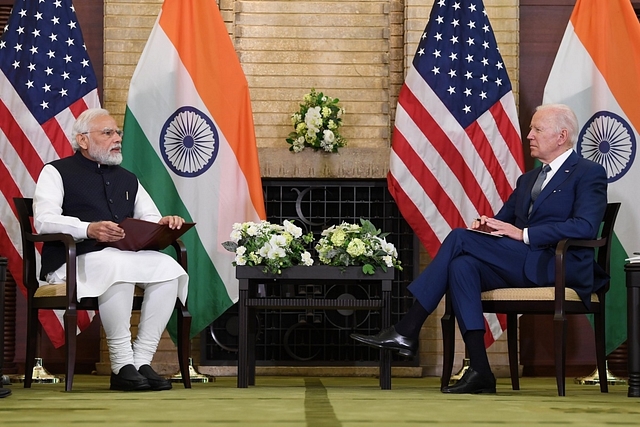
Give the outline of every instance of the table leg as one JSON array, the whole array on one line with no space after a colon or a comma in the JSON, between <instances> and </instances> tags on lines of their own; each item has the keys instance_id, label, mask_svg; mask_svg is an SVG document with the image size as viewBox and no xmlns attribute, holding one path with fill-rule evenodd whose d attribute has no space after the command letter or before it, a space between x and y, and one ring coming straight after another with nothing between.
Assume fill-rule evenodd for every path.
<instances>
[{"instance_id":1,"label":"table leg","mask_svg":"<svg viewBox=\"0 0 640 427\"><path fill-rule=\"evenodd\" d=\"M256 366L256 323L257 325L256 316L256 311L254 308L250 308L247 310L248 316L248 333L247 350L248 352L247 357L248 365L247 363L248 371L248 386L255 386Z\"/></svg>"},{"instance_id":2,"label":"table leg","mask_svg":"<svg viewBox=\"0 0 640 427\"><path fill-rule=\"evenodd\" d=\"M248 290L245 285L244 290L241 282L239 293L239 331L238 354L238 361L237 388L248 388L248 331L249 327L248 322L248 310L246 303L248 296Z\"/></svg>"},{"instance_id":3,"label":"table leg","mask_svg":"<svg viewBox=\"0 0 640 427\"><path fill-rule=\"evenodd\" d=\"M380 369L379 373L380 379L380 389L387 390L391 389L391 354L390 350L380 350ZM385 329L391 326L391 281L387 281L390 283L383 283L382 288L382 299L383 305L381 314L382 316L382 329Z\"/></svg>"}]
</instances>

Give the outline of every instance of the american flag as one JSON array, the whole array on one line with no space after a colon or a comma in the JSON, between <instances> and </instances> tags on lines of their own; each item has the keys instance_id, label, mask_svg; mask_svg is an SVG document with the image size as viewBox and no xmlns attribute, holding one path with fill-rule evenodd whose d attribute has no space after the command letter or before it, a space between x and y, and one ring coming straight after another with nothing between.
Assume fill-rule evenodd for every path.
<instances>
[{"instance_id":1,"label":"american flag","mask_svg":"<svg viewBox=\"0 0 640 427\"><path fill-rule=\"evenodd\" d=\"M443 240L454 227L466 227L479 214L490 216L495 214L514 189L517 178L525 170L515 102L510 82L483 4L481 0L437 0L432 8L430 17L399 95L388 175L388 186L401 212L431 256L435 256ZM485 341L488 347L502 332L506 323L504 317L485 314L488 325Z\"/></svg>"},{"instance_id":2,"label":"american flag","mask_svg":"<svg viewBox=\"0 0 640 427\"><path fill-rule=\"evenodd\" d=\"M96 78L91 65L71 0L17 0L0 40L0 199L0 254L8 258L10 271L18 284L22 285L22 263L20 230L12 197L32 197L40 171L46 163L73 153L70 143L71 128L77 116L86 109L99 106ZM52 311L41 314L41 323L55 347L64 345L64 337L60 314ZM79 330L87 328L94 314L82 312L79 316Z\"/></svg>"}]
</instances>

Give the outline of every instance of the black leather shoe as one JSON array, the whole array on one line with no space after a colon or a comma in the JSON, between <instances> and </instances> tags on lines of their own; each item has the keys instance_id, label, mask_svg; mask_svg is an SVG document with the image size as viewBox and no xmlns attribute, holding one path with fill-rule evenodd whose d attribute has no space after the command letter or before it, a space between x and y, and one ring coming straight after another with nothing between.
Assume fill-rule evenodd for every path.
<instances>
[{"instance_id":1,"label":"black leather shoe","mask_svg":"<svg viewBox=\"0 0 640 427\"><path fill-rule=\"evenodd\" d=\"M10 389L1 388L0 386L0 398L3 398L8 396L12 393Z\"/></svg>"},{"instance_id":2,"label":"black leather shoe","mask_svg":"<svg viewBox=\"0 0 640 427\"><path fill-rule=\"evenodd\" d=\"M355 340L373 347L393 350L399 352L402 356L412 357L416 354L418 347L418 340L411 339L397 333L393 325L375 335L350 334L350 337Z\"/></svg>"},{"instance_id":3,"label":"black leather shoe","mask_svg":"<svg viewBox=\"0 0 640 427\"><path fill-rule=\"evenodd\" d=\"M496 393L496 380L493 374L487 375L483 375L475 371L469 367L460 380L454 385L445 387L441 390L443 393L460 394L465 394Z\"/></svg>"},{"instance_id":4,"label":"black leather shoe","mask_svg":"<svg viewBox=\"0 0 640 427\"><path fill-rule=\"evenodd\" d=\"M132 364L128 364L121 368L118 374L111 373L110 384L110 390L129 391L137 391L150 390L151 386L148 380L138 372Z\"/></svg>"},{"instance_id":5,"label":"black leather shoe","mask_svg":"<svg viewBox=\"0 0 640 427\"><path fill-rule=\"evenodd\" d=\"M150 365L141 365L138 371L141 375L147 379L151 387L151 390L157 391L166 390L170 390L172 387L171 381L162 377L155 372Z\"/></svg>"}]
</instances>

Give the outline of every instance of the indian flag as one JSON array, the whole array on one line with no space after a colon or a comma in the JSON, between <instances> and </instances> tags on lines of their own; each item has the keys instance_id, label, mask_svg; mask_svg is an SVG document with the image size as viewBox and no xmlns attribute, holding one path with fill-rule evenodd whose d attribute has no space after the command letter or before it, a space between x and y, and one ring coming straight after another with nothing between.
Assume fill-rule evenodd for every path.
<instances>
[{"instance_id":1,"label":"indian flag","mask_svg":"<svg viewBox=\"0 0 640 427\"><path fill-rule=\"evenodd\" d=\"M265 218L260 173L248 85L215 0L165 0L131 81L124 124L124 166L136 174L164 215L176 214L198 224L181 238L187 246L190 278L187 306L193 317L191 336L198 334L238 299L238 285L232 263L235 255L222 248L221 243L228 240L235 222L258 221Z\"/></svg>"},{"instance_id":2,"label":"indian flag","mask_svg":"<svg viewBox=\"0 0 640 427\"><path fill-rule=\"evenodd\" d=\"M616 223L611 264L611 289L607 295L607 313L606 326L607 354L616 349L626 338L626 294L624 270L625 258L634 251L640 249L640 205L637 187L640 180L640 165L635 165L640 116L640 25L629 0L578 0L563 38L544 91L544 103L563 103L569 105L576 113L582 127L575 150L584 157L601 163L606 169L609 181L608 198L610 202L621 202L621 209Z\"/></svg>"}]
</instances>

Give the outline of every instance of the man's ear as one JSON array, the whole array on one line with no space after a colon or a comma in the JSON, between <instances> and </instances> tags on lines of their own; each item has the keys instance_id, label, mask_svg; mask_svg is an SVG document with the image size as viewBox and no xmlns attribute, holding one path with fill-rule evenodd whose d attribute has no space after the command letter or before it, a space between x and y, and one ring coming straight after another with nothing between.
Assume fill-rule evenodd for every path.
<instances>
[{"instance_id":1,"label":"man's ear","mask_svg":"<svg viewBox=\"0 0 640 427\"><path fill-rule=\"evenodd\" d=\"M566 129L562 129L559 134L558 139L558 146L563 146L567 142L568 136L568 130Z\"/></svg>"},{"instance_id":2,"label":"man's ear","mask_svg":"<svg viewBox=\"0 0 640 427\"><path fill-rule=\"evenodd\" d=\"M81 149L86 150L88 149L88 136L83 134L77 134L76 137L76 141L78 145L79 145Z\"/></svg>"}]
</instances>

